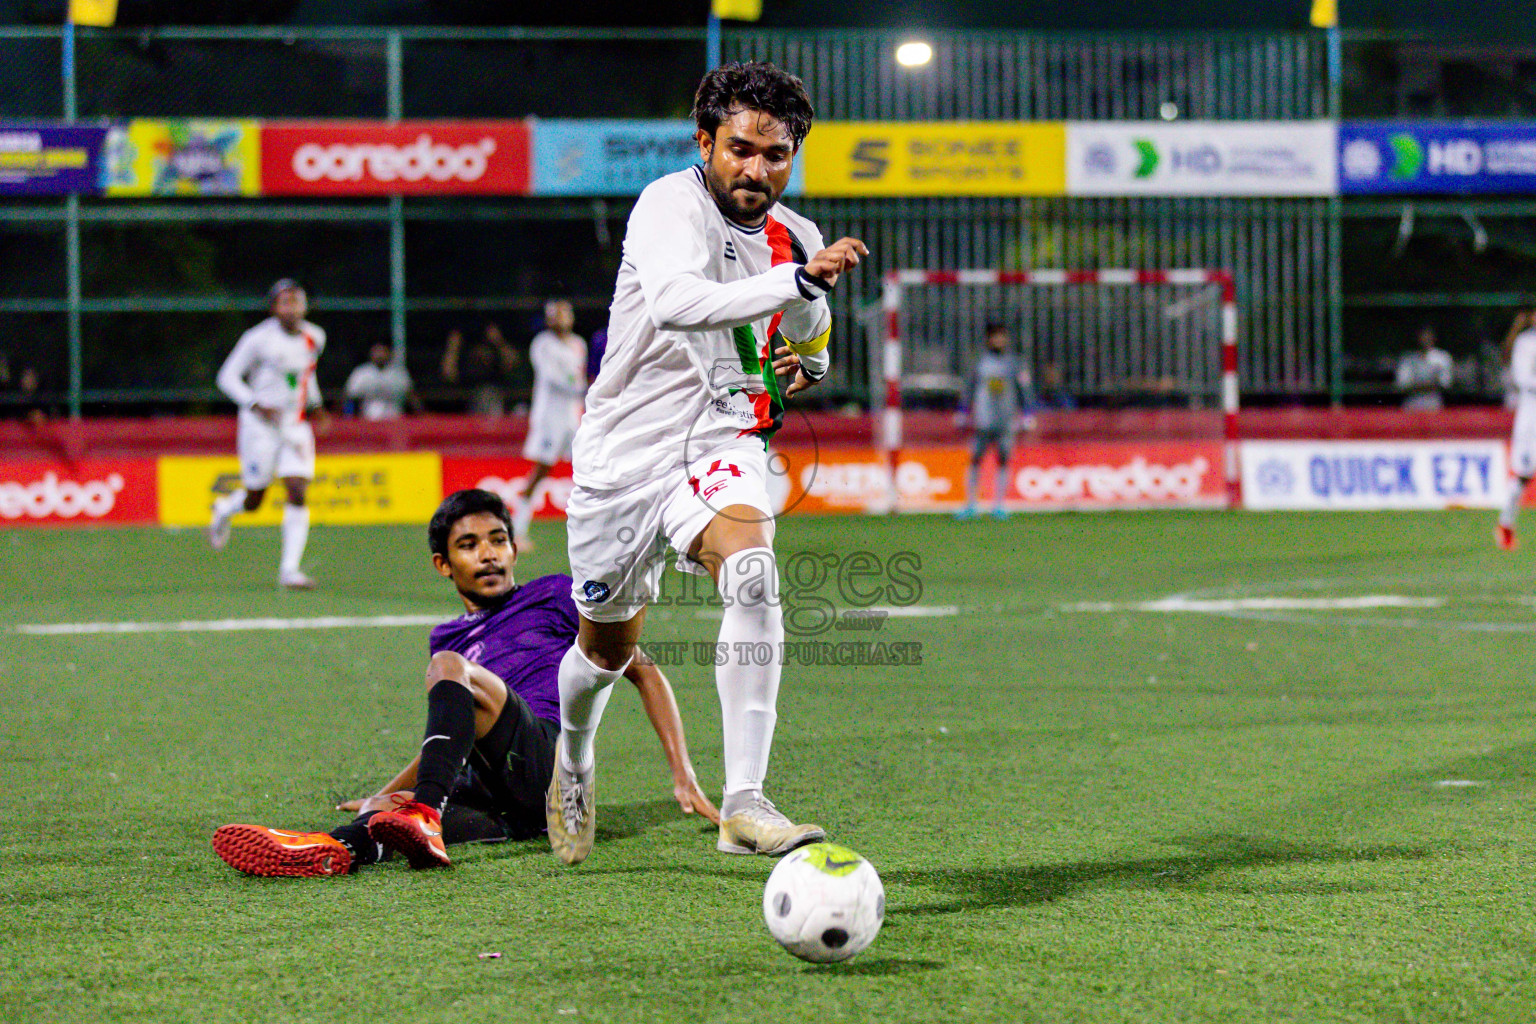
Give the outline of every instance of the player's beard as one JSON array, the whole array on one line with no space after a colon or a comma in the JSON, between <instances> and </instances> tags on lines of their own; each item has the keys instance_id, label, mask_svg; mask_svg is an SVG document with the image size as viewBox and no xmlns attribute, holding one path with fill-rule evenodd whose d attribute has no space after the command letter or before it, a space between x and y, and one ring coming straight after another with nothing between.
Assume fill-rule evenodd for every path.
<instances>
[{"instance_id":1,"label":"player's beard","mask_svg":"<svg viewBox=\"0 0 1536 1024\"><path fill-rule=\"evenodd\" d=\"M728 219L745 226L754 226L760 222L780 197L768 182L759 183L744 179L727 182L715 171L712 160L704 165L704 177L706 185L717 205ZM743 189L766 197L767 202L757 209L745 209L736 198L735 191Z\"/></svg>"}]
</instances>

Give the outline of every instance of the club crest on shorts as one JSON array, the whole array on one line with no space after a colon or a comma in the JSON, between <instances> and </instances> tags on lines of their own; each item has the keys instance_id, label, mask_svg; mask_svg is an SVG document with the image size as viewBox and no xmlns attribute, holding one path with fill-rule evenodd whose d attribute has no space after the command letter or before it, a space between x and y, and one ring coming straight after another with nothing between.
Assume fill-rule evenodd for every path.
<instances>
[{"instance_id":1,"label":"club crest on shorts","mask_svg":"<svg viewBox=\"0 0 1536 1024\"><path fill-rule=\"evenodd\" d=\"M584 583L583 592L588 601L600 603L606 600L610 592L608 585L602 582L589 580Z\"/></svg>"}]
</instances>

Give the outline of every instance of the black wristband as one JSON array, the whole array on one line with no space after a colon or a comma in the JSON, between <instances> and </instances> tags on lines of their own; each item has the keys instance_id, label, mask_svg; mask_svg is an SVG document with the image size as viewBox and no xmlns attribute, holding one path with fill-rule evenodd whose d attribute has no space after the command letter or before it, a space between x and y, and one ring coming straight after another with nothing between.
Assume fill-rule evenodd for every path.
<instances>
[{"instance_id":1,"label":"black wristband","mask_svg":"<svg viewBox=\"0 0 1536 1024\"><path fill-rule=\"evenodd\" d=\"M797 286L806 301L813 301L824 296L831 291L833 286L825 281L808 273L803 266L798 266L795 275Z\"/></svg>"}]
</instances>

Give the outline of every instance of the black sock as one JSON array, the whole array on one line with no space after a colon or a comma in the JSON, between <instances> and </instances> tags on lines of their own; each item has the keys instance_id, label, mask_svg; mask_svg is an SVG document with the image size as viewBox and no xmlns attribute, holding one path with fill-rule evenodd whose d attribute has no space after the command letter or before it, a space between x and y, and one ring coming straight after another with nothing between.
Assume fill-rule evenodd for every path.
<instances>
[{"instance_id":1,"label":"black sock","mask_svg":"<svg viewBox=\"0 0 1536 1024\"><path fill-rule=\"evenodd\" d=\"M416 785L414 791L416 800L440 812L475 742L474 701L471 691L459 682L452 680L439 681L429 692L427 700L427 720Z\"/></svg>"},{"instance_id":2,"label":"black sock","mask_svg":"<svg viewBox=\"0 0 1536 1024\"><path fill-rule=\"evenodd\" d=\"M378 812L370 812L358 817L352 822L332 830L329 834L347 847L352 855L351 871L379 862L387 852L369 836L366 823Z\"/></svg>"}]
</instances>

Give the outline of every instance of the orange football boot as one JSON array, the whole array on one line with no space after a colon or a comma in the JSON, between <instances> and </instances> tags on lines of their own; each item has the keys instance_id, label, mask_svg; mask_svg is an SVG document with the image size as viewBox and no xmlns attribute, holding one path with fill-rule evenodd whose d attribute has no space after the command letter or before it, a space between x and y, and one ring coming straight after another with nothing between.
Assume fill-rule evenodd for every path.
<instances>
[{"instance_id":1,"label":"orange football boot","mask_svg":"<svg viewBox=\"0 0 1536 1024\"><path fill-rule=\"evenodd\" d=\"M351 867L352 855L345 845L326 833L293 832L245 824L230 824L217 829L212 842L215 852L229 865L247 874L266 877L315 877L346 874Z\"/></svg>"},{"instance_id":2,"label":"orange football boot","mask_svg":"<svg viewBox=\"0 0 1536 1024\"><path fill-rule=\"evenodd\" d=\"M1506 551L1513 551L1518 549L1518 542L1513 528L1500 524L1495 527L1494 534L1496 543L1499 548Z\"/></svg>"},{"instance_id":3,"label":"orange football boot","mask_svg":"<svg viewBox=\"0 0 1536 1024\"><path fill-rule=\"evenodd\" d=\"M450 866L451 862L442 838L441 818L437 811L427 805L396 795L394 809L375 814L368 822L369 836L387 849L400 852L414 869Z\"/></svg>"}]
</instances>

